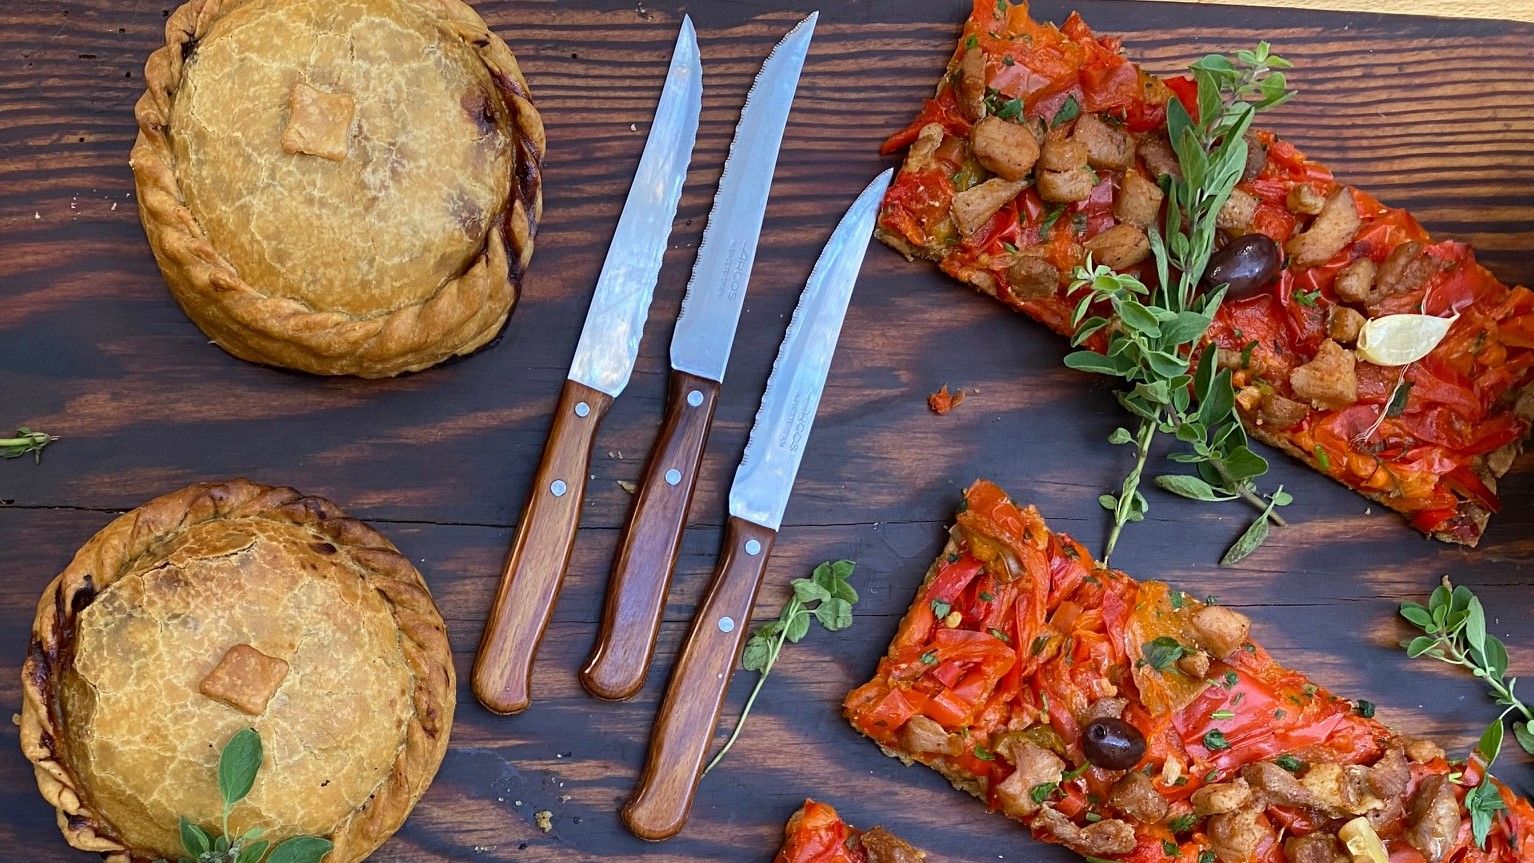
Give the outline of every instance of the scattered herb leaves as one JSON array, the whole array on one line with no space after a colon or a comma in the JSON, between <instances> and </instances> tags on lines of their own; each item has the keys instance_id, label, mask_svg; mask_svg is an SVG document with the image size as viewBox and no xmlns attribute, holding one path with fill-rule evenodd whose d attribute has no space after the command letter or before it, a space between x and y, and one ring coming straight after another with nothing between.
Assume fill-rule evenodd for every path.
<instances>
[{"instance_id":1,"label":"scattered herb leaves","mask_svg":"<svg viewBox=\"0 0 1534 863\"><path fill-rule=\"evenodd\" d=\"M1073 94L1068 96L1051 120L1050 127L1055 128L1076 119L1081 114L1081 105Z\"/></svg>"},{"instance_id":2,"label":"scattered herb leaves","mask_svg":"<svg viewBox=\"0 0 1534 863\"><path fill-rule=\"evenodd\" d=\"M840 560L817 565L809 578L794 579L791 583L792 597L776 620L758 627L747 642L742 657L742 667L760 675L745 703L734 728L721 749L702 771L704 776L723 759L738 738L754 705L786 642L797 643L809 632L811 619L819 622L826 631L837 632L852 626L852 610L859 596L849 582L855 568L853 561Z\"/></svg>"},{"instance_id":3,"label":"scattered herb leaves","mask_svg":"<svg viewBox=\"0 0 1534 863\"><path fill-rule=\"evenodd\" d=\"M49 444L56 441L58 437L44 432L34 431L24 426L17 429L13 436L6 438L0 438L0 458L11 459L32 455L35 462L40 463L42 450Z\"/></svg>"},{"instance_id":4,"label":"scattered herb leaves","mask_svg":"<svg viewBox=\"0 0 1534 863\"><path fill-rule=\"evenodd\" d=\"M1152 668L1158 671L1165 671L1186 654L1186 648L1172 636L1160 636L1152 641L1145 643L1142 647L1142 653L1143 661Z\"/></svg>"}]
</instances>

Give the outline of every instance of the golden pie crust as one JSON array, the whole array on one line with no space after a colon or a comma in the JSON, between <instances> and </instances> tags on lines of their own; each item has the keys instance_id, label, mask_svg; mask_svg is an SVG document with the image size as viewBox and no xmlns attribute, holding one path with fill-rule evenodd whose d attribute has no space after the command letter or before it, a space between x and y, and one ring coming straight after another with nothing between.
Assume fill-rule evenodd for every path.
<instances>
[{"instance_id":1,"label":"golden pie crust","mask_svg":"<svg viewBox=\"0 0 1534 863\"><path fill-rule=\"evenodd\" d=\"M501 331L531 255L542 204L543 125L512 51L461 0L192 0L169 15L165 45L150 57L136 114L139 132L131 157L145 232L174 297L192 320L222 348L243 359L316 373L382 377L418 370L483 346Z\"/></svg>"},{"instance_id":2,"label":"golden pie crust","mask_svg":"<svg viewBox=\"0 0 1534 863\"><path fill-rule=\"evenodd\" d=\"M319 835L336 843L326 863L354 863L365 858L397 830L433 779L446 750L454 711L455 677L445 626L420 573L384 537L325 500L242 480L198 485L158 498L116 519L86 543L41 597L22 679L21 743L69 844L119 863L180 858L179 816L217 830L222 809L216 775L221 748L240 728L255 727L264 742L265 758L252 793L232 811L231 835L260 825L274 844L294 834Z\"/></svg>"}]
</instances>

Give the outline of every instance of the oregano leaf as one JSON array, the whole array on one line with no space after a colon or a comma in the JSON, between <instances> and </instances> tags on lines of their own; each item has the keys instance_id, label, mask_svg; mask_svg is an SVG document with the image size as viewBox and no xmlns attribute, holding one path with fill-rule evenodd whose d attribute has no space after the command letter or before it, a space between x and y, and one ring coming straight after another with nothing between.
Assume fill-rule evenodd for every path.
<instances>
[{"instance_id":1,"label":"oregano leaf","mask_svg":"<svg viewBox=\"0 0 1534 863\"><path fill-rule=\"evenodd\" d=\"M235 734L225 746L221 753L218 769L219 787L225 806L232 807L249 794L262 763L263 755L262 742L258 733L253 728L245 728Z\"/></svg>"}]
</instances>

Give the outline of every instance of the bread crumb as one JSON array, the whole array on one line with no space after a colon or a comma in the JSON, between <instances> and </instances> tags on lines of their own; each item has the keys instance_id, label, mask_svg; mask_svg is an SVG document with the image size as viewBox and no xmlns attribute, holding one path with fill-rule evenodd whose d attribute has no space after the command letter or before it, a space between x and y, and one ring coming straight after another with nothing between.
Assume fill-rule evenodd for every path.
<instances>
[{"instance_id":1,"label":"bread crumb","mask_svg":"<svg viewBox=\"0 0 1534 863\"><path fill-rule=\"evenodd\" d=\"M937 415L945 415L964 401L966 394L962 387L951 392L946 384L928 397L928 408Z\"/></svg>"},{"instance_id":2,"label":"bread crumb","mask_svg":"<svg viewBox=\"0 0 1534 863\"><path fill-rule=\"evenodd\" d=\"M617 485L630 495L636 494L637 490L637 486L634 482L623 480L617 481Z\"/></svg>"},{"instance_id":3,"label":"bread crumb","mask_svg":"<svg viewBox=\"0 0 1534 863\"><path fill-rule=\"evenodd\" d=\"M552 830L552 812L548 810L540 810L534 813L535 824L541 831L547 833Z\"/></svg>"}]
</instances>

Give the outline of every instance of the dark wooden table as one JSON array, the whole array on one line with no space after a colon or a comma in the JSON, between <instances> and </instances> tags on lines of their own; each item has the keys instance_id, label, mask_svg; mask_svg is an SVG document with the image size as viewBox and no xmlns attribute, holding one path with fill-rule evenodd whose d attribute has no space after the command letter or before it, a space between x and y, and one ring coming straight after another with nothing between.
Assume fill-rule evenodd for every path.
<instances>
[{"instance_id":1,"label":"dark wooden table","mask_svg":"<svg viewBox=\"0 0 1534 863\"><path fill-rule=\"evenodd\" d=\"M585 696L574 677L591 644L608 564L630 500L618 482L636 479L662 410L667 341L738 110L757 65L778 36L809 9L760 0L691 4L706 62L704 110L697 151L634 379L602 431L581 541L536 674L537 704L518 718L490 716L461 687L457 729L440 777L381 862L770 859L786 816L809 794L837 804L856 825L886 824L927 848L935 860L1075 859L1038 843L923 769L905 769L852 732L837 714L841 695L868 676L941 539L960 487L988 475L1097 548L1105 526L1095 496L1120 478L1127 453L1102 441L1123 418L1107 388L1060 366L1063 344L1043 329L878 246L870 251L758 613L775 616L789 581L825 558L855 558L861 599L855 627L835 639L819 631L784 655L740 744L702 787L688 830L661 847L627 835L614 814L630 790L670 662L716 553L727 487L796 293L840 211L883 164L876 148L928 95L968 6L961 0L859 0L825 7L784 145L756 269L651 681L633 702L607 705ZM166 0L22 0L0 12L0 424L31 424L63 436L42 460L0 463L0 705L19 708L17 678L37 595L81 543L117 513L189 482L241 475L330 497L390 535L424 572L446 617L463 678L646 127L682 10L676 2L478 2L479 9L519 55L548 121L547 212L526 293L503 338L478 356L393 381L324 380L243 364L210 345L173 305L139 228L127 159L143 60L160 39ZM1413 208L1432 229L1474 242L1503 279L1534 283L1534 117L1526 84L1528 25L1083 0L1086 17L1158 71L1173 71L1201 53L1269 39L1296 63L1300 96L1267 122L1385 200ZM1237 569L1213 565L1249 513L1154 496L1150 522L1128 530L1116 561L1138 576L1165 578L1249 611L1273 652L1342 693L1375 699L1385 720L1463 751L1496 711L1474 680L1402 654L1396 603L1425 594L1444 573L1479 591L1517 669L1534 672L1534 486L1527 457L1504 483L1506 505L1477 551L1430 543L1356 495L1279 458L1274 475L1296 494L1289 527ZM7 723L0 738L0 858L21 861L88 860L64 845ZM976 390L951 416L930 415L924 397L942 383ZM1528 791L1534 784L1532 761L1510 745L1498 773ZM1059 22L1069 7L1050 1L1036 11ZM741 678L727 707L733 717L751 680ZM533 825L540 809L553 811L552 833Z\"/></svg>"}]
</instances>

